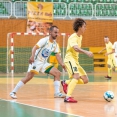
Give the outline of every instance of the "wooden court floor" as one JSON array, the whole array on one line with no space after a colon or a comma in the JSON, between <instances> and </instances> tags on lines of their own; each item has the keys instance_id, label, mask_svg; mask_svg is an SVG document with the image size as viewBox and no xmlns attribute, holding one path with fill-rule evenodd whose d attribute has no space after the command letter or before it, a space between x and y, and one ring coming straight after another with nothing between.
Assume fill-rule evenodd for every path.
<instances>
[{"instance_id":1,"label":"wooden court floor","mask_svg":"<svg viewBox=\"0 0 117 117\"><path fill-rule=\"evenodd\" d=\"M10 92L16 84L22 77L16 76L10 76L6 74L4 74L0 75L0 117L117 117L117 73L114 73L113 76L112 80L108 80L104 79L104 75L107 73L90 73L88 74L90 83L83 85L77 85L73 93L73 97L78 100L78 103L64 103L63 98L54 98L53 93L54 95L54 91L53 82L52 78L45 78L35 77L17 92L18 99L15 100L10 98L9 94ZM115 97L113 101L111 102L107 102L103 99L103 95L106 90L110 90L114 92ZM62 88L61 86L61 90L62 92Z\"/></svg>"}]
</instances>

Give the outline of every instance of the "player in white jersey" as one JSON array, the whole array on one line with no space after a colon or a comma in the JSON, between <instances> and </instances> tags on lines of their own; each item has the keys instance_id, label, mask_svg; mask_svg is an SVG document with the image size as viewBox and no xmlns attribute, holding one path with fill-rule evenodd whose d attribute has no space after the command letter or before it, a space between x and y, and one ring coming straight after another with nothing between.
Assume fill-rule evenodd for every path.
<instances>
[{"instance_id":1,"label":"player in white jersey","mask_svg":"<svg viewBox=\"0 0 117 117\"><path fill-rule=\"evenodd\" d=\"M113 47L113 52L115 57L116 63L117 65L117 40L116 42L114 42L113 46L112 49Z\"/></svg>"},{"instance_id":2,"label":"player in white jersey","mask_svg":"<svg viewBox=\"0 0 117 117\"><path fill-rule=\"evenodd\" d=\"M14 99L16 99L17 98L16 93L19 89L20 88L30 80L32 79L34 75L40 73L38 72L46 73L50 74L54 76L54 84L55 92L54 97L65 97L65 94L61 93L59 89L60 87L60 76L61 74L59 70L54 67L53 66L53 65L47 62L47 60L51 53L52 52L56 53L56 56L58 61L61 66L65 69L65 68L64 64L60 55L60 50L57 45L56 41L57 35L58 37L59 30L57 26L52 26L51 28L50 26L49 32L49 36L46 37L39 40L36 45L32 48L32 54L29 60L29 65L27 75L23 78L18 83L10 94L10 96Z\"/></svg>"}]
</instances>

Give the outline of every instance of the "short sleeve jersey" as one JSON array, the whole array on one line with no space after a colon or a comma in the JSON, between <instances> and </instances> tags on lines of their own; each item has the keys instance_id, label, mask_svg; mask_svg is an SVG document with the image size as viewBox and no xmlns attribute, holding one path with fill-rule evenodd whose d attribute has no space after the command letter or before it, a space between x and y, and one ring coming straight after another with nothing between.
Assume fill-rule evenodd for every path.
<instances>
[{"instance_id":1,"label":"short sleeve jersey","mask_svg":"<svg viewBox=\"0 0 117 117\"><path fill-rule=\"evenodd\" d=\"M35 60L38 60L43 62L47 62L48 57L49 57L52 52L56 53L60 53L60 49L59 49L55 40L52 42L54 43L50 42L49 37L50 36L43 38L38 41L36 45L39 49L36 50L35 56Z\"/></svg>"},{"instance_id":2,"label":"short sleeve jersey","mask_svg":"<svg viewBox=\"0 0 117 117\"><path fill-rule=\"evenodd\" d=\"M76 33L73 33L68 39L67 48L65 57L64 62L72 61L73 60L77 63L78 63L79 53L80 52L76 52L73 48L73 46L77 45L79 45L77 46L81 48L82 40L82 36L79 37Z\"/></svg>"},{"instance_id":3,"label":"short sleeve jersey","mask_svg":"<svg viewBox=\"0 0 117 117\"><path fill-rule=\"evenodd\" d=\"M117 55L117 41L115 42L114 43L112 47L114 50L115 48L115 55Z\"/></svg>"}]
</instances>

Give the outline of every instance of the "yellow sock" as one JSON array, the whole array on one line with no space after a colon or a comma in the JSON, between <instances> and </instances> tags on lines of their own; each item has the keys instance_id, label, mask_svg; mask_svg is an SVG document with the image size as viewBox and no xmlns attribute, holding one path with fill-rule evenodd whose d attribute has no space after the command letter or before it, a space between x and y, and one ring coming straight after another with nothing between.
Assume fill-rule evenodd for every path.
<instances>
[{"instance_id":1,"label":"yellow sock","mask_svg":"<svg viewBox=\"0 0 117 117\"><path fill-rule=\"evenodd\" d=\"M111 77L112 75L112 69L110 68L108 68L108 76Z\"/></svg>"},{"instance_id":2,"label":"yellow sock","mask_svg":"<svg viewBox=\"0 0 117 117\"><path fill-rule=\"evenodd\" d=\"M81 78L79 79L78 80L77 84L84 84L84 82Z\"/></svg>"},{"instance_id":3,"label":"yellow sock","mask_svg":"<svg viewBox=\"0 0 117 117\"><path fill-rule=\"evenodd\" d=\"M68 84L70 83L72 79L68 80L65 80L65 83Z\"/></svg>"},{"instance_id":4,"label":"yellow sock","mask_svg":"<svg viewBox=\"0 0 117 117\"><path fill-rule=\"evenodd\" d=\"M68 87L67 97L71 97L71 95L73 91L77 84L78 80L77 80L73 78L69 84Z\"/></svg>"}]
</instances>

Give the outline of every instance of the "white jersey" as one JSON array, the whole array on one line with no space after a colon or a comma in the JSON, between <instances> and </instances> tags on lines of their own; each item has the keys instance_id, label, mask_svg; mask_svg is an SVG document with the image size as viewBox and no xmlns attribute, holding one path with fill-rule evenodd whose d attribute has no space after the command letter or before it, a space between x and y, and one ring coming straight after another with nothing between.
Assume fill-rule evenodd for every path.
<instances>
[{"instance_id":1,"label":"white jersey","mask_svg":"<svg viewBox=\"0 0 117 117\"><path fill-rule=\"evenodd\" d=\"M61 52L60 51L59 46L58 48L57 43L54 39L53 44L51 41L50 43L49 36L46 37L41 39L37 42L36 46L40 47L39 48L38 50L37 48L35 55L35 59L36 61L47 62L48 57L49 57L52 52L57 53Z\"/></svg>"},{"instance_id":2,"label":"white jersey","mask_svg":"<svg viewBox=\"0 0 117 117\"><path fill-rule=\"evenodd\" d=\"M115 48L115 55L117 55L117 40L115 43L114 41L113 48L114 50Z\"/></svg>"},{"instance_id":3,"label":"white jersey","mask_svg":"<svg viewBox=\"0 0 117 117\"><path fill-rule=\"evenodd\" d=\"M114 43L112 48L115 49L115 53L114 54L116 63L117 65L117 41L115 42Z\"/></svg>"}]
</instances>

